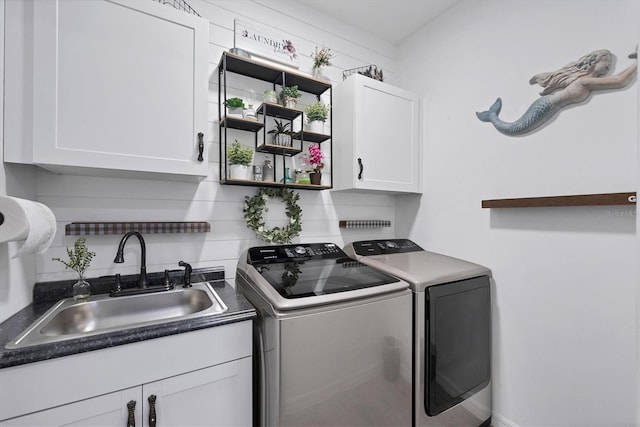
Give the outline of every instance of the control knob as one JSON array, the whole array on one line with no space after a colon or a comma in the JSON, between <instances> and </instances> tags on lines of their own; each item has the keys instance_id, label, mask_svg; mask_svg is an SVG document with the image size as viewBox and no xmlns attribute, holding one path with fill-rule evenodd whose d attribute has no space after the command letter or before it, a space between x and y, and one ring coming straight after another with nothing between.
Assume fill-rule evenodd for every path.
<instances>
[{"instance_id":1,"label":"control knob","mask_svg":"<svg viewBox=\"0 0 640 427\"><path fill-rule=\"evenodd\" d=\"M306 255L307 251L305 247L303 246L296 246L294 249L295 253L299 255Z\"/></svg>"},{"instance_id":2,"label":"control knob","mask_svg":"<svg viewBox=\"0 0 640 427\"><path fill-rule=\"evenodd\" d=\"M395 242L391 241L388 241L385 243L387 248L394 248L392 249L398 248L398 246Z\"/></svg>"}]
</instances>

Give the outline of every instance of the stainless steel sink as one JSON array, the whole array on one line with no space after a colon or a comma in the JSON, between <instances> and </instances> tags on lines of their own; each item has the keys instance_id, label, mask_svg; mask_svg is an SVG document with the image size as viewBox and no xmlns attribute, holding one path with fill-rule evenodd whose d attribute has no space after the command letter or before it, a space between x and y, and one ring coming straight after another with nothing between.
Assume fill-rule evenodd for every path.
<instances>
[{"instance_id":1,"label":"stainless steel sink","mask_svg":"<svg viewBox=\"0 0 640 427\"><path fill-rule=\"evenodd\" d=\"M14 340L6 345L6 349L15 349L40 344L57 342L142 326L155 325L171 321L194 318L223 313L229 309L207 282L193 284L192 288L183 288L155 293L117 297L110 297L106 295L92 296L83 301L77 301L70 298L62 300L45 313Z\"/></svg>"}]
</instances>

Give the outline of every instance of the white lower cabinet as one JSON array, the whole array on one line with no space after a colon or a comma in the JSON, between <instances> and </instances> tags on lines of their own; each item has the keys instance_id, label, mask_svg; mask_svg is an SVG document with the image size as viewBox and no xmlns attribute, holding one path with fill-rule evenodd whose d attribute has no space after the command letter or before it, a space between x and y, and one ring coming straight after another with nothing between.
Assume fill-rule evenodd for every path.
<instances>
[{"instance_id":1,"label":"white lower cabinet","mask_svg":"<svg viewBox=\"0 0 640 427\"><path fill-rule=\"evenodd\" d=\"M160 380L155 382L83 400L9 420L5 423L5 427L46 426L127 426L131 425L149 427L159 426L174 427L197 426L250 426L252 422L251 415L251 357L238 360ZM134 423L130 425L129 405ZM154 400L152 406L150 398Z\"/></svg>"},{"instance_id":2,"label":"white lower cabinet","mask_svg":"<svg viewBox=\"0 0 640 427\"><path fill-rule=\"evenodd\" d=\"M109 426L177 427L196 426L243 427L252 425L252 324L250 320L207 329L89 352L0 370L0 427ZM134 424L129 423L128 403L134 401L136 406L133 412ZM150 396L155 396L155 425L150 419L151 413Z\"/></svg>"},{"instance_id":3,"label":"white lower cabinet","mask_svg":"<svg viewBox=\"0 0 640 427\"><path fill-rule=\"evenodd\" d=\"M4 427L33 426L126 426L127 414L126 403L130 400L140 401L141 395L141 387L129 389L91 398L50 409L37 412L24 416L11 419L0 425ZM136 408L137 413L135 425L139 425L140 415L140 409Z\"/></svg>"}]
</instances>

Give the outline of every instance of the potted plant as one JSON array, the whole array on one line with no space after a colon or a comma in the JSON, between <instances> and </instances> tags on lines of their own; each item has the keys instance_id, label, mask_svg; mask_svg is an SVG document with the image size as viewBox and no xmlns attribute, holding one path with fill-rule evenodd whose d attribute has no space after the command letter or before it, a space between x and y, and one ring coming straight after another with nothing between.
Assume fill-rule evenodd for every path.
<instances>
[{"instance_id":1,"label":"potted plant","mask_svg":"<svg viewBox=\"0 0 640 427\"><path fill-rule=\"evenodd\" d=\"M331 66L331 59L333 58L333 54L330 48L324 46L319 51L317 45L314 52L311 56L313 61L312 74L314 78L322 79L326 79L322 74L322 67Z\"/></svg>"},{"instance_id":2,"label":"potted plant","mask_svg":"<svg viewBox=\"0 0 640 427\"><path fill-rule=\"evenodd\" d=\"M241 144L236 140L231 145L227 147L227 158L229 166L229 178L234 179L248 179L249 167L252 161L253 155L253 149Z\"/></svg>"},{"instance_id":3,"label":"potted plant","mask_svg":"<svg viewBox=\"0 0 640 427\"><path fill-rule=\"evenodd\" d=\"M321 185L321 180L322 174L321 172L324 165L322 161L323 155L319 145L315 144L311 144L308 149L309 154L308 159L309 163L312 167L313 172L310 173L310 178L311 184L316 185Z\"/></svg>"},{"instance_id":4,"label":"potted plant","mask_svg":"<svg viewBox=\"0 0 640 427\"><path fill-rule=\"evenodd\" d=\"M305 113L307 121L309 125L309 132L322 133L324 129L324 123L327 119L329 111L329 107L326 105L318 101L317 101L305 107Z\"/></svg>"},{"instance_id":5,"label":"potted plant","mask_svg":"<svg viewBox=\"0 0 640 427\"><path fill-rule=\"evenodd\" d=\"M84 273L89 266L95 254L95 252L90 251L86 245L86 239L81 237L74 242L74 248L72 249L66 248L69 259L70 260L66 261L56 257L52 258L52 261L58 261L65 265L65 269L72 269L78 274L79 278L77 282L73 286L73 299L85 299L89 297L90 293L90 284L84 280Z\"/></svg>"},{"instance_id":6,"label":"potted plant","mask_svg":"<svg viewBox=\"0 0 640 427\"><path fill-rule=\"evenodd\" d=\"M298 100L302 95L299 90L297 84L292 86L284 86L280 94L280 97L282 101L284 106L288 108L295 108Z\"/></svg>"},{"instance_id":7,"label":"potted plant","mask_svg":"<svg viewBox=\"0 0 640 427\"><path fill-rule=\"evenodd\" d=\"M272 103L276 104L278 101L278 97L276 91L272 90L265 90L263 96L264 103L265 102Z\"/></svg>"},{"instance_id":8,"label":"potted plant","mask_svg":"<svg viewBox=\"0 0 640 427\"><path fill-rule=\"evenodd\" d=\"M244 103L242 99L237 97L233 97L235 98L230 98L225 101L225 105L227 106L228 110L228 115L233 116L238 116L242 117L244 107Z\"/></svg>"},{"instance_id":9,"label":"potted plant","mask_svg":"<svg viewBox=\"0 0 640 427\"><path fill-rule=\"evenodd\" d=\"M273 134L273 144L288 147L292 147L292 136L293 132L289 128L291 123L286 122L274 119L275 124L275 128L268 131L268 134Z\"/></svg>"}]
</instances>

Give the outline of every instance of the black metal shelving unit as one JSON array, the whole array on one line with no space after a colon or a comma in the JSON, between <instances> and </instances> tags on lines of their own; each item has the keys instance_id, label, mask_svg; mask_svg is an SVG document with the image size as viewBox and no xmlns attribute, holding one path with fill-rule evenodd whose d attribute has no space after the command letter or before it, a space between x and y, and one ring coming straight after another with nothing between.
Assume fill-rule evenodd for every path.
<instances>
[{"instance_id":1,"label":"black metal shelving unit","mask_svg":"<svg viewBox=\"0 0 640 427\"><path fill-rule=\"evenodd\" d=\"M228 177L226 148L228 140L228 129L234 129L254 133L254 152L273 155L273 164L275 169L277 157L292 157L302 153L304 142L321 144L332 140L332 123L329 134L322 134L305 131L302 125L301 130L292 134L292 146L275 145L268 142L267 131L267 121L274 119L288 120L291 127L294 120L300 118L304 124L304 111L285 107L279 104L264 102L256 109L257 120L227 116L224 102L227 98L227 72L271 83L274 91L285 86L297 85L299 90L316 96L318 100L326 91L332 99L332 87L331 83L313 78L306 74L273 65L270 65L224 51L218 66L218 87L220 159L220 184L274 187L285 187L297 189L322 190L332 188L333 172L329 173L331 185L318 185L291 183L277 181L265 181L232 179ZM285 175L286 163L283 158L281 176ZM334 150L329 150L330 161ZM261 132L262 138L257 138ZM322 150L326 157L327 152Z\"/></svg>"}]
</instances>

